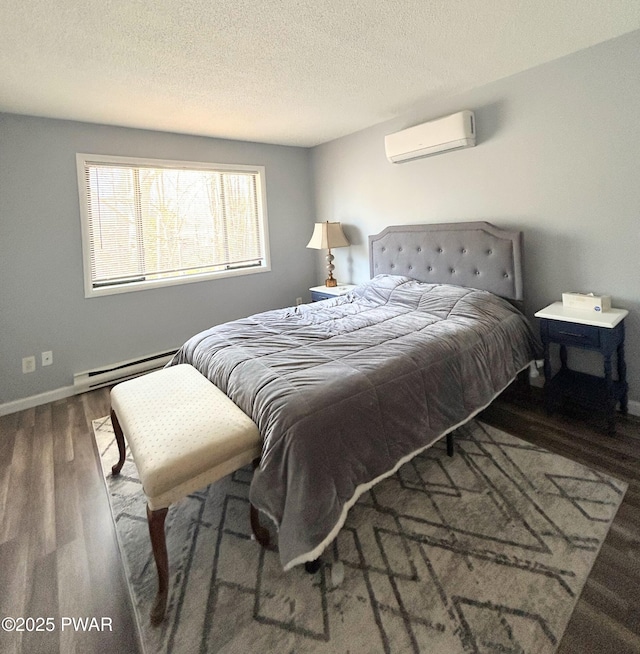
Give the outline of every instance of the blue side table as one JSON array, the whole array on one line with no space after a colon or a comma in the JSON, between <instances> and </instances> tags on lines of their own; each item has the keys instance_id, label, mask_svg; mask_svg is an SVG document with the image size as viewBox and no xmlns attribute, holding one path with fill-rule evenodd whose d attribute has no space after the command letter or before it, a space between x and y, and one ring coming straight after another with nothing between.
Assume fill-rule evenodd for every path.
<instances>
[{"instance_id":1,"label":"blue side table","mask_svg":"<svg viewBox=\"0 0 640 654\"><path fill-rule=\"evenodd\" d=\"M588 408L603 412L607 421L607 429L610 434L615 433L615 412L618 402L622 413L627 413L628 397L628 385L626 379L626 367L624 355L624 342L625 338L624 319L628 314L628 310L616 309L601 313L566 308L561 302L556 302L534 314L540 319L541 337L544 349L545 401L547 409L550 413L556 404L565 399L571 399ZM567 347L598 351L604 358L604 377L597 376L570 370L567 363ZM553 376L550 358L550 347L552 343L558 344L561 364L560 370ZM613 379L612 360L615 354L617 378Z\"/></svg>"}]
</instances>

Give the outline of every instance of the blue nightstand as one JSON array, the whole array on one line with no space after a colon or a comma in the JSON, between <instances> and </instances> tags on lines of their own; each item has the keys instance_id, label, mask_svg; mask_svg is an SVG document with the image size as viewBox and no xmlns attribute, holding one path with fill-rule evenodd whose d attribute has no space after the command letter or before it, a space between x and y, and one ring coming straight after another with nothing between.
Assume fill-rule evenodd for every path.
<instances>
[{"instance_id":1,"label":"blue nightstand","mask_svg":"<svg viewBox=\"0 0 640 654\"><path fill-rule=\"evenodd\" d=\"M627 310L615 309L600 313L566 308L561 302L557 302L534 314L540 319L541 338L544 348L545 402L549 411L563 399L571 399L586 407L605 413L609 433L615 433L615 410L618 402L622 413L627 413L628 391L624 353L624 319L629 314ZM596 351L604 357L604 378L571 370L567 364L567 347ZM550 358L550 347L552 343L558 344L561 366L559 371L553 376ZM613 380L612 367L612 357L616 356L617 378Z\"/></svg>"},{"instance_id":2,"label":"blue nightstand","mask_svg":"<svg viewBox=\"0 0 640 654\"><path fill-rule=\"evenodd\" d=\"M328 287L323 285L310 288L312 302L333 298L347 293L356 288L356 285L346 284L341 284L334 287Z\"/></svg>"}]
</instances>

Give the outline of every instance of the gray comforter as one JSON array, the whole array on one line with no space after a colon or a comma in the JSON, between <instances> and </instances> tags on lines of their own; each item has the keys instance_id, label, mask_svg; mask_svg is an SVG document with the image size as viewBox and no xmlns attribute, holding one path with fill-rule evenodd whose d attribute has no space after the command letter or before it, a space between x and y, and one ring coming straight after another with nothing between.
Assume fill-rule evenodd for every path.
<instances>
[{"instance_id":1,"label":"gray comforter","mask_svg":"<svg viewBox=\"0 0 640 654\"><path fill-rule=\"evenodd\" d=\"M285 569L317 557L338 533L349 508L366 489L486 406L535 355L536 340L525 318L507 302L487 292L452 286L419 283L408 278L382 275L362 285L346 296L293 308L271 311L214 327L195 336L185 343L170 364L190 363L219 387L256 422L265 441L260 467L254 474L250 492L252 502L275 521L279 531L279 553Z\"/></svg>"}]
</instances>

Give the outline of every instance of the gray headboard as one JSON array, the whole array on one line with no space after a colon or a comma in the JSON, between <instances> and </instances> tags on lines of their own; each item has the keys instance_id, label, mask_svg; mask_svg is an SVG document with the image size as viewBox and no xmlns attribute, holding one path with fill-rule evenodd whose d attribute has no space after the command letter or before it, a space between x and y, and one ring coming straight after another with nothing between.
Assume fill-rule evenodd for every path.
<instances>
[{"instance_id":1,"label":"gray headboard","mask_svg":"<svg viewBox=\"0 0 640 654\"><path fill-rule=\"evenodd\" d=\"M470 222L390 226L377 235L369 236L370 277L380 274L404 275L425 282L451 284L491 291L497 295L519 303L523 300L522 259L522 232L504 230L485 221Z\"/></svg>"}]
</instances>

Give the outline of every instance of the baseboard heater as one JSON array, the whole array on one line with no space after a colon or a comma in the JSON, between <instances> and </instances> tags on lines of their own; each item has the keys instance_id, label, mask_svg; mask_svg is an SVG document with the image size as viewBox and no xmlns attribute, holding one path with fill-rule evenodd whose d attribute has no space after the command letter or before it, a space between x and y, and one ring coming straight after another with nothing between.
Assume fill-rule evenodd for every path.
<instances>
[{"instance_id":1,"label":"baseboard heater","mask_svg":"<svg viewBox=\"0 0 640 654\"><path fill-rule=\"evenodd\" d=\"M126 361L79 373L74 374L74 386L78 392L82 392L121 382L147 372L164 367L178 351L174 349L140 358Z\"/></svg>"}]
</instances>

